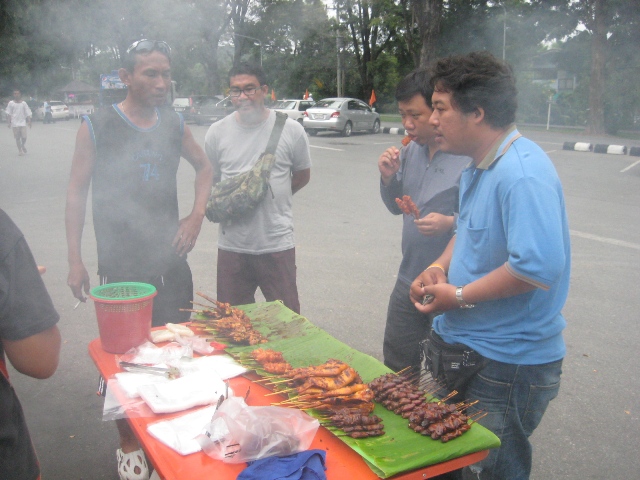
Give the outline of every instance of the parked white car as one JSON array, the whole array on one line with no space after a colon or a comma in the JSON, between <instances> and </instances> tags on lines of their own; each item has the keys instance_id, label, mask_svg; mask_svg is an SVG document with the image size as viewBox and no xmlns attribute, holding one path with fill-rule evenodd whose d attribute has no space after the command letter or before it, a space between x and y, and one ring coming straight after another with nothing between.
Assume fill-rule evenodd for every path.
<instances>
[{"instance_id":1,"label":"parked white car","mask_svg":"<svg viewBox=\"0 0 640 480\"><path fill-rule=\"evenodd\" d=\"M303 123L303 118L304 112L316 103L312 100L286 99L278 100L277 103L270 107L273 110L285 113L290 118L297 121L301 124Z\"/></svg>"},{"instance_id":2,"label":"parked white car","mask_svg":"<svg viewBox=\"0 0 640 480\"><path fill-rule=\"evenodd\" d=\"M46 102L51 106L52 120L58 120L62 119L65 120L69 120L71 116L68 106L64 103L60 101L50 100ZM44 110L44 102L39 102L38 107L35 111L34 115L36 120L44 120L45 113Z\"/></svg>"}]
</instances>

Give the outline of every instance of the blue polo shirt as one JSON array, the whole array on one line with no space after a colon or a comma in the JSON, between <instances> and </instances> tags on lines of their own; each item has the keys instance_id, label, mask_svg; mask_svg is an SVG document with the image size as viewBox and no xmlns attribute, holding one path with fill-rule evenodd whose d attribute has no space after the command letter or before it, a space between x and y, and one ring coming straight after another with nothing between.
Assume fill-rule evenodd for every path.
<instances>
[{"instance_id":1,"label":"blue polo shirt","mask_svg":"<svg viewBox=\"0 0 640 480\"><path fill-rule=\"evenodd\" d=\"M507 298L478 303L474 308L449 311L433 320L433 328L447 343L462 343L474 349L487 358L511 364L535 365L555 361L564 357L566 351L562 333L566 323L561 313L568 294L570 270L570 236L562 187L552 162L539 146L520 135L514 126L505 134L477 167L473 164L463 171L460 183L460 207L455 245L448 275L449 283L456 285L468 284L503 265L516 277L538 287L532 291Z\"/></svg>"}]
</instances>

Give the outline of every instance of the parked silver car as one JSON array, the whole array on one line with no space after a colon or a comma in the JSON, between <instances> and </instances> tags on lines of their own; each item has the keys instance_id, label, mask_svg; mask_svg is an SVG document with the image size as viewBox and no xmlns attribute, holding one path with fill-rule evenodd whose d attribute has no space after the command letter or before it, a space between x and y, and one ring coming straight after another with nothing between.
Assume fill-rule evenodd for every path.
<instances>
[{"instance_id":1,"label":"parked silver car","mask_svg":"<svg viewBox=\"0 0 640 480\"><path fill-rule=\"evenodd\" d=\"M291 99L285 99L279 100L273 105L268 108L287 114L289 118L298 121L301 125L303 122L304 112L315 104L314 100Z\"/></svg>"},{"instance_id":2,"label":"parked silver car","mask_svg":"<svg viewBox=\"0 0 640 480\"><path fill-rule=\"evenodd\" d=\"M314 106L305 111L303 119L303 125L310 135L316 135L319 131L328 130L340 132L343 136L347 137L351 135L352 131L369 131L375 134L380 132L380 115L374 111L364 102L358 99L352 98L327 98L317 102Z\"/></svg>"}]
</instances>

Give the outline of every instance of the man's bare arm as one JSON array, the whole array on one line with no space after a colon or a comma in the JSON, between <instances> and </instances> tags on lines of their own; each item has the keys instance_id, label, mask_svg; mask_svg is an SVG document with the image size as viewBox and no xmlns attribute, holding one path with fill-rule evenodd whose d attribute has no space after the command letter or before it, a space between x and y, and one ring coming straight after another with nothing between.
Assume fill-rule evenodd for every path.
<instances>
[{"instance_id":1,"label":"man's bare arm","mask_svg":"<svg viewBox=\"0 0 640 480\"><path fill-rule=\"evenodd\" d=\"M196 142L189 128L185 125L182 144L182 156L192 165L196 172L195 185L195 195L193 208L191 214L180 221L180 227L172 243L179 255L185 255L193 249L200 231L210 193L213 180L213 168L203 149Z\"/></svg>"},{"instance_id":2,"label":"man's bare arm","mask_svg":"<svg viewBox=\"0 0 640 480\"><path fill-rule=\"evenodd\" d=\"M292 177L291 183L292 193L295 194L301 189L309 183L310 179L310 168L293 172Z\"/></svg>"},{"instance_id":3,"label":"man's bare arm","mask_svg":"<svg viewBox=\"0 0 640 480\"><path fill-rule=\"evenodd\" d=\"M61 343L61 336L56 325L51 328L22 340L14 341L3 339L2 344L10 362L18 372L35 378L42 379L50 377L54 373L58 366Z\"/></svg>"},{"instance_id":4,"label":"man's bare arm","mask_svg":"<svg viewBox=\"0 0 640 480\"><path fill-rule=\"evenodd\" d=\"M67 198L65 214L65 221L67 240L69 269L68 284L76 298L82 301L86 301L84 294L89 294L90 284L88 273L82 261L81 246L81 241L85 221L87 197L95 162L95 153L94 146L87 124L83 122L77 134L75 150L73 157L70 178L67 193Z\"/></svg>"}]
</instances>

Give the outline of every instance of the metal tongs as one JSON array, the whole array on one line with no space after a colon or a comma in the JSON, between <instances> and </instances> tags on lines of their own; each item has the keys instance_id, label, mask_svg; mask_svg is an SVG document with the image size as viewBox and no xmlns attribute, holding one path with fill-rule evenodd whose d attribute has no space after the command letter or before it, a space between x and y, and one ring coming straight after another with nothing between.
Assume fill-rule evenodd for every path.
<instances>
[{"instance_id":1,"label":"metal tongs","mask_svg":"<svg viewBox=\"0 0 640 480\"><path fill-rule=\"evenodd\" d=\"M174 367L155 367L147 365L121 361L120 360L119 365L124 369L131 372L139 371L140 372L153 374L160 375L164 376L170 379L175 379L180 376L180 372L178 368Z\"/></svg>"}]
</instances>

